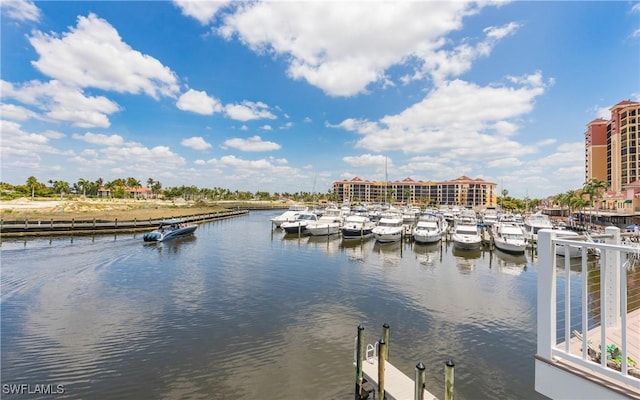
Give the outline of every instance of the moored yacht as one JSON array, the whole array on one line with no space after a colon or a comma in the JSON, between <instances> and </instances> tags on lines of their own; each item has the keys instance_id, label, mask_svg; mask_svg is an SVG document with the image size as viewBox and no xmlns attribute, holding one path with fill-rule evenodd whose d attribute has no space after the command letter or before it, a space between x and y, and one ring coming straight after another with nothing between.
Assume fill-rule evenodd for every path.
<instances>
[{"instance_id":1,"label":"moored yacht","mask_svg":"<svg viewBox=\"0 0 640 400\"><path fill-rule=\"evenodd\" d=\"M272 224L276 227L281 227L282 222L287 222L294 221L297 217L300 212L305 212L309 210L308 206L300 205L291 205L287 210L280 215L275 217L271 219Z\"/></svg>"},{"instance_id":2,"label":"moored yacht","mask_svg":"<svg viewBox=\"0 0 640 400\"><path fill-rule=\"evenodd\" d=\"M549 216L546 215L539 212L535 213L524 219L524 233L526 239L532 241L537 242L537 234L540 229L553 229L553 226Z\"/></svg>"},{"instance_id":3,"label":"moored yacht","mask_svg":"<svg viewBox=\"0 0 640 400\"><path fill-rule=\"evenodd\" d=\"M373 229L376 225L368 217L361 215L348 215L345 220L341 230L343 239L363 239L371 237L373 234Z\"/></svg>"},{"instance_id":4,"label":"moored yacht","mask_svg":"<svg viewBox=\"0 0 640 400\"><path fill-rule=\"evenodd\" d=\"M395 216L390 215L381 218L375 227L373 228L372 232L376 241L383 243L390 242L395 242L401 240L403 233L403 220L401 215Z\"/></svg>"},{"instance_id":5,"label":"moored yacht","mask_svg":"<svg viewBox=\"0 0 640 400\"><path fill-rule=\"evenodd\" d=\"M413 230L412 235L416 243L436 243L441 240L442 237L446 230L447 223L442 215L435 214L431 213L432 214L424 214L420 216Z\"/></svg>"},{"instance_id":6,"label":"moored yacht","mask_svg":"<svg viewBox=\"0 0 640 400\"><path fill-rule=\"evenodd\" d=\"M468 214L459 216L455 221L453 234L452 237L455 249L466 250L479 250L482 246L482 238L479 229L477 225L477 221L475 217Z\"/></svg>"},{"instance_id":7,"label":"moored yacht","mask_svg":"<svg viewBox=\"0 0 640 400\"><path fill-rule=\"evenodd\" d=\"M306 226L310 223L317 222L319 218L315 213L308 211L303 211L305 212L300 212L295 220L286 222L284 222L279 226L287 233L307 234Z\"/></svg>"},{"instance_id":8,"label":"moored yacht","mask_svg":"<svg viewBox=\"0 0 640 400\"><path fill-rule=\"evenodd\" d=\"M524 233L521 226L511 222L501 221L496 224L493 229L493 238L495 247L505 252L517 254L526 252L527 242L525 238Z\"/></svg>"}]
</instances>

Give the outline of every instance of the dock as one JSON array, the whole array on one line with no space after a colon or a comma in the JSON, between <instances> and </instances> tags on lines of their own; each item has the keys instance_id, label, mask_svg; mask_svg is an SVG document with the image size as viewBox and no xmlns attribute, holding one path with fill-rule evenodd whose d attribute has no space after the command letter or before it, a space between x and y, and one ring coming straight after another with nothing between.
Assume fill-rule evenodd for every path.
<instances>
[{"instance_id":1,"label":"dock","mask_svg":"<svg viewBox=\"0 0 640 400\"><path fill-rule=\"evenodd\" d=\"M383 327L381 339L374 344L364 344L364 325L358 325L358 333L355 339L354 359L353 364L355 368L355 400L379 399L384 400L437 400L437 397L425 388L425 365L420 361L415 367L415 381L406 375L388 361L389 357L389 325L385 323ZM454 400L454 364L452 360L447 360L445 364L444 383L444 400Z\"/></svg>"},{"instance_id":2,"label":"dock","mask_svg":"<svg viewBox=\"0 0 640 400\"><path fill-rule=\"evenodd\" d=\"M414 400L415 388L415 382L410 378L395 367L390 362L385 361L385 398L395 400ZM377 359L374 358L370 360L366 360L363 364L363 373L366 380L374 386L377 386L378 380L378 371L379 365ZM437 400L437 397L425 389L423 389L423 400Z\"/></svg>"}]
</instances>

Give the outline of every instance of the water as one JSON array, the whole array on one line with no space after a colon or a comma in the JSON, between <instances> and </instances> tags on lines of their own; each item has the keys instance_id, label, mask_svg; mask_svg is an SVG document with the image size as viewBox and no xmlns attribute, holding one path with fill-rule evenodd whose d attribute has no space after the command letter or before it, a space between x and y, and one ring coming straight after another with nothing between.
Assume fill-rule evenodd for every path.
<instances>
[{"instance_id":1,"label":"water","mask_svg":"<svg viewBox=\"0 0 640 400\"><path fill-rule=\"evenodd\" d=\"M364 323L367 344L379 339L383 322L391 325L390 362L411 377L419 360L427 366L427 389L443 398L445 360L455 360L456 399L542 399L534 390L534 358L536 343L536 267L529 255L517 257L495 252L458 253L445 245L422 246L407 242L381 246L372 241L344 244L339 237L288 237L272 228L269 219L281 212L253 212L247 216L200 225L194 236L159 244L144 244L141 234L1 241L1 384L54 385L62 385L65 399L142 399L352 399L354 386L353 347L358 324ZM35 398L27 394L10 398Z\"/></svg>"}]
</instances>

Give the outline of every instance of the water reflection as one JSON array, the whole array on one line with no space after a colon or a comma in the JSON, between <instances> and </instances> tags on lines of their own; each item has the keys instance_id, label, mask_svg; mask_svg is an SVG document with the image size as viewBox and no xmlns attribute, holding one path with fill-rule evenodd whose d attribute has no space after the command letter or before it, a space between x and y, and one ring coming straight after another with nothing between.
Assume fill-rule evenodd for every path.
<instances>
[{"instance_id":1,"label":"water reflection","mask_svg":"<svg viewBox=\"0 0 640 400\"><path fill-rule=\"evenodd\" d=\"M388 243L381 243L376 241L373 247L373 251L379 255L383 266L392 266L396 267L400 265L401 257L402 259L403 242L401 241L394 242Z\"/></svg>"},{"instance_id":2,"label":"water reflection","mask_svg":"<svg viewBox=\"0 0 640 400\"><path fill-rule=\"evenodd\" d=\"M476 265L477 260L481 258L482 254L482 250L471 250L463 249L465 250L458 249L454 247L452 253L456 262L456 265L461 272L467 274L473 271Z\"/></svg>"},{"instance_id":3,"label":"water reflection","mask_svg":"<svg viewBox=\"0 0 640 400\"><path fill-rule=\"evenodd\" d=\"M439 243L423 244L419 244L413 243L413 250L416 256L416 260L422 265L428 267L435 267L442 259L442 245Z\"/></svg>"},{"instance_id":4,"label":"water reflection","mask_svg":"<svg viewBox=\"0 0 640 400\"><path fill-rule=\"evenodd\" d=\"M329 254L334 254L340 251L341 235L337 234L332 235L318 236L310 236L308 239L308 245L314 248L323 249Z\"/></svg>"},{"instance_id":5,"label":"water reflection","mask_svg":"<svg viewBox=\"0 0 640 400\"><path fill-rule=\"evenodd\" d=\"M526 270L528 261L526 255L523 253L517 254L505 252L495 248L492 253L495 257L492 257L490 266L497 266L500 272L515 275L521 274Z\"/></svg>"}]
</instances>

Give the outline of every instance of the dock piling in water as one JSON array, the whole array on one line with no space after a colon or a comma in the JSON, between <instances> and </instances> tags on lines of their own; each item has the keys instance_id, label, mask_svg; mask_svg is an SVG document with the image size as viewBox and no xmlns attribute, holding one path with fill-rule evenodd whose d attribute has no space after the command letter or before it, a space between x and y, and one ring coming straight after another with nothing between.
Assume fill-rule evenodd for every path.
<instances>
[{"instance_id":1,"label":"dock piling in water","mask_svg":"<svg viewBox=\"0 0 640 400\"><path fill-rule=\"evenodd\" d=\"M415 380L414 400L424 400L425 375L425 365L421 361L416 365L415 376L414 382Z\"/></svg>"},{"instance_id":2,"label":"dock piling in water","mask_svg":"<svg viewBox=\"0 0 640 400\"><path fill-rule=\"evenodd\" d=\"M356 356L356 368L355 391L355 400L361 400L363 393L363 370L364 344L364 327L361 323L358 327L357 339Z\"/></svg>"},{"instance_id":3,"label":"dock piling in water","mask_svg":"<svg viewBox=\"0 0 640 400\"><path fill-rule=\"evenodd\" d=\"M378 343L379 344L378 353L378 400L385 400L385 354L387 350L386 342L381 338Z\"/></svg>"},{"instance_id":4,"label":"dock piling in water","mask_svg":"<svg viewBox=\"0 0 640 400\"><path fill-rule=\"evenodd\" d=\"M384 323L383 326L383 331L382 338L386 344L385 348L385 352L384 356L386 361L390 360L389 359L389 354L390 334L390 327L388 323Z\"/></svg>"},{"instance_id":5,"label":"dock piling in water","mask_svg":"<svg viewBox=\"0 0 640 400\"><path fill-rule=\"evenodd\" d=\"M454 400L454 361L450 359L445 362L445 400Z\"/></svg>"}]
</instances>

